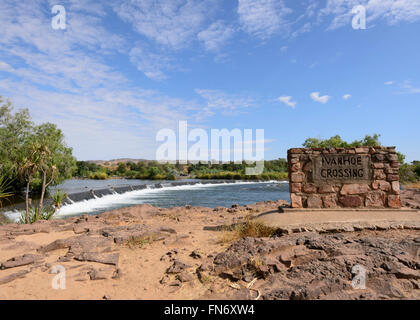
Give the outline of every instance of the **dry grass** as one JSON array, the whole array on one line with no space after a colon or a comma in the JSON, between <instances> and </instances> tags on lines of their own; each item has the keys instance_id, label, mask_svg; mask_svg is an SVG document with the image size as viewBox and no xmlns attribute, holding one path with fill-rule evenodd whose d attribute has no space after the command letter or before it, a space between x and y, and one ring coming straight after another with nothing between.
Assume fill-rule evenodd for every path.
<instances>
[{"instance_id":1,"label":"dry grass","mask_svg":"<svg viewBox=\"0 0 420 320\"><path fill-rule=\"evenodd\" d=\"M272 227L268 226L261 222L255 221L250 220L252 219L247 218L247 220L243 223L232 226L225 226L223 229L223 233L218 242L221 243L229 243L238 240L242 238L251 237L255 238L266 237L271 237L276 234L276 229Z\"/></svg>"},{"instance_id":2,"label":"dry grass","mask_svg":"<svg viewBox=\"0 0 420 320\"><path fill-rule=\"evenodd\" d=\"M2 213L0 213L0 225L3 225L11 223L10 219L9 219Z\"/></svg>"},{"instance_id":3,"label":"dry grass","mask_svg":"<svg viewBox=\"0 0 420 320\"><path fill-rule=\"evenodd\" d=\"M127 240L126 244L130 249L141 248L146 245L149 244L153 243L156 239L156 235L154 234L150 235L148 235L140 237L132 237L128 240Z\"/></svg>"},{"instance_id":4,"label":"dry grass","mask_svg":"<svg viewBox=\"0 0 420 320\"><path fill-rule=\"evenodd\" d=\"M404 187L407 188L411 188L420 189L420 181L416 181L418 182L415 182L404 184Z\"/></svg>"}]
</instances>

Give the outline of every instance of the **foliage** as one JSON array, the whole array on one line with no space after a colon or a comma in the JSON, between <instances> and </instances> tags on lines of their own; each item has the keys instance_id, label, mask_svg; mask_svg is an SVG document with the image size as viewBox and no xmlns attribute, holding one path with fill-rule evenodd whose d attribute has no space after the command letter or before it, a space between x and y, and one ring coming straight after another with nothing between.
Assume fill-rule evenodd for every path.
<instances>
[{"instance_id":1,"label":"foliage","mask_svg":"<svg viewBox=\"0 0 420 320\"><path fill-rule=\"evenodd\" d=\"M12 196L13 194L13 193L8 191L10 188L10 181L7 180L4 176L0 175L0 208L2 205L4 200Z\"/></svg>"},{"instance_id":2,"label":"foliage","mask_svg":"<svg viewBox=\"0 0 420 320\"><path fill-rule=\"evenodd\" d=\"M368 135L365 135L364 139L360 140L356 140L350 143L345 141L338 135L333 136L328 139L311 138L307 138L303 144L304 148L337 148L341 147L346 148L350 147L371 146L380 146L379 137L381 136L378 134L373 134L372 136Z\"/></svg>"},{"instance_id":3,"label":"foliage","mask_svg":"<svg viewBox=\"0 0 420 320\"><path fill-rule=\"evenodd\" d=\"M65 192L58 190L51 196L52 204L46 207L38 207L40 206L33 207L29 207L28 215L23 211L19 219L19 223L23 224L27 223L32 224L40 220L51 220L55 214L61 206L63 201L67 196Z\"/></svg>"},{"instance_id":4,"label":"foliage","mask_svg":"<svg viewBox=\"0 0 420 320\"><path fill-rule=\"evenodd\" d=\"M67 147L64 141L64 135L54 124L46 123L35 125L31 120L28 110L20 110L13 113L13 107L9 100L5 102L0 96L0 104L4 103L0 108L0 175L6 176L13 185L11 191L18 193L25 187L25 195L26 207L25 218L28 223L30 219L29 215L36 219L42 216L49 216L43 209L43 202L47 189L51 185L55 185L60 183L71 176L75 168L75 159L72 155L72 149ZM30 205L29 192L40 192L41 195L37 211L32 208L30 213Z\"/></svg>"}]
</instances>

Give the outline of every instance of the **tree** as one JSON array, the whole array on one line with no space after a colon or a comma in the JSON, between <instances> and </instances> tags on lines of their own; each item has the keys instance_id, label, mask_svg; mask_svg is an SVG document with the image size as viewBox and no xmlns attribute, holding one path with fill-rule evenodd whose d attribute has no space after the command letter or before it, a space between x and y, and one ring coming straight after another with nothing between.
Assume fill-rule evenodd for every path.
<instances>
[{"instance_id":1,"label":"tree","mask_svg":"<svg viewBox=\"0 0 420 320\"><path fill-rule=\"evenodd\" d=\"M29 213L30 201L29 197L30 187L32 181L37 172L39 163L38 153L37 150L37 146L33 140L32 142L29 138L20 150L19 158L17 163L18 171L19 176L22 181L26 182L25 197L25 207L26 211L25 218L25 223L29 223Z\"/></svg>"},{"instance_id":2,"label":"tree","mask_svg":"<svg viewBox=\"0 0 420 320\"><path fill-rule=\"evenodd\" d=\"M365 135L364 139L360 140L356 140L351 143L344 141L338 134L328 139L307 138L303 144L304 147L309 148L337 148L341 147L345 148L349 147L370 146L380 146L379 137L381 136L378 134L373 134L372 136L368 135Z\"/></svg>"},{"instance_id":3,"label":"tree","mask_svg":"<svg viewBox=\"0 0 420 320\"><path fill-rule=\"evenodd\" d=\"M11 183L10 187L14 190L19 190L22 186L22 181L18 179L19 169L18 163L22 156L23 149L27 147L27 143L32 133L33 124L27 109L20 110L12 114L13 107L9 100L4 101L2 97L0 96L0 123L0 173Z\"/></svg>"},{"instance_id":4,"label":"tree","mask_svg":"<svg viewBox=\"0 0 420 320\"><path fill-rule=\"evenodd\" d=\"M76 161L72 154L72 149L67 147L64 141L64 136L61 130L56 127L56 125L49 123L45 123L36 127L34 136L36 141L38 162L38 171L42 180L41 195L38 208L39 212L42 210L46 189L52 184L57 184L70 177L76 166Z\"/></svg>"}]
</instances>

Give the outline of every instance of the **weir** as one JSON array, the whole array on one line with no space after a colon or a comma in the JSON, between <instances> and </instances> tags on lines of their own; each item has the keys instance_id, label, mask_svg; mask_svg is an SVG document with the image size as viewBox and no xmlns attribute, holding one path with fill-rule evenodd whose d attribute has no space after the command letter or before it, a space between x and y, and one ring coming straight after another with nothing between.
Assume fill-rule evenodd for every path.
<instances>
[{"instance_id":1,"label":"weir","mask_svg":"<svg viewBox=\"0 0 420 320\"><path fill-rule=\"evenodd\" d=\"M76 193L68 194L66 199L63 202L63 204L70 204L74 202L78 202L102 197L107 195L116 194L123 194L128 192L141 190L148 189L160 189L166 187L170 187L190 185L203 184L235 183L235 181L229 180L213 180L209 181L187 181L183 182L179 181L175 182L150 184L132 185L99 189L92 189L88 191L80 192Z\"/></svg>"}]
</instances>

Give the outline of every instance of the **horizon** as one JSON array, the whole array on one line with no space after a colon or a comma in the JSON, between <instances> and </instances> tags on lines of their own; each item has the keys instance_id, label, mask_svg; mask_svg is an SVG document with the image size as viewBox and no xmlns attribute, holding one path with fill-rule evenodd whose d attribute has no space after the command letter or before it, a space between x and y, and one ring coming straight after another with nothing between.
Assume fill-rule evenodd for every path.
<instances>
[{"instance_id":1,"label":"horizon","mask_svg":"<svg viewBox=\"0 0 420 320\"><path fill-rule=\"evenodd\" d=\"M11 100L15 108L28 108L36 123L53 122L64 132L67 145L73 148L73 154L80 161L102 161L88 159L154 159L159 145L155 135L162 129L175 129L179 121L188 121L191 129L264 129L264 160L286 158L287 149L301 146L308 137L325 139L338 134L346 141L362 139L366 134L380 133L380 144L396 146L409 162L420 159L418 120L420 116L419 101L420 94L419 59L420 2L413 0L360 1L330 0L299 3L289 0L241 0L228 2L220 0L160 0L151 5L149 1L63 1L59 3L65 10L65 28L54 28L54 1L1 1L0 16L3 26L0 42L0 95ZM366 29L355 29L353 8L359 4L366 8ZM243 143L257 144L252 140Z\"/></svg>"}]
</instances>

